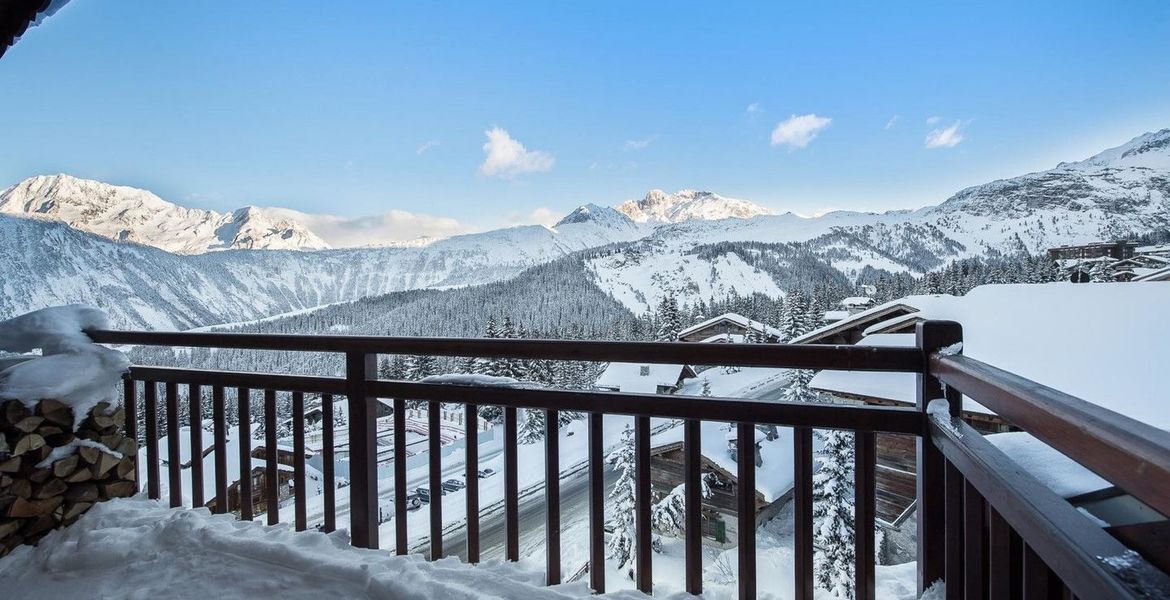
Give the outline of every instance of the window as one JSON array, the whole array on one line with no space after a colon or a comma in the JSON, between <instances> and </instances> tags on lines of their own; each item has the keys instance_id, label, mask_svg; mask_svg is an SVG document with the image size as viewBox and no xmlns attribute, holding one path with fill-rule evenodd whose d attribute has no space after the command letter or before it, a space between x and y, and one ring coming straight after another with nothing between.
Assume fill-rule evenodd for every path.
<instances>
[{"instance_id":1,"label":"window","mask_svg":"<svg viewBox=\"0 0 1170 600\"><path fill-rule=\"evenodd\" d=\"M645 377L650 375L650 366L648 365L642 365L640 368L640 376L641 376Z\"/></svg>"}]
</instances>

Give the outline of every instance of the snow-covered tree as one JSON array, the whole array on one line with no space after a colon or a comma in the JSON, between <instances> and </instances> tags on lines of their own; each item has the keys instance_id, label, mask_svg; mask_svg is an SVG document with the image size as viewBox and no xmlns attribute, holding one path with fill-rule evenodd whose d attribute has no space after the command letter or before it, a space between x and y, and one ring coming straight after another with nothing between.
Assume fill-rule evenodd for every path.
<instances>
[{"instance_id":1,"label":"snow-covered tree","mask_svg":"<svg viewBox=\"0 0 1170 600\"><path fill-rule=\"evenodd\" d=\"M710 382L705 376L702 380L700 392L700 396L707 397L712 396L712 394Z\"/></svg>"},{"instance_id":2,"label":"snow-covered tree","mask_svg":"<svg viewBox=\"0 0 1170 600\"><path fill-rule=\"evenodd\" d=\"M546 432L544 411L539 409L521 409L521 421L518 426L517 439L520 444L531 444L544 440Z\"/></svg>"},{"instance_id":3,"label":"snow-covered tree","mask_svg":"<svg viewBox=\"0 0 1170 600\"><path fill-rule=\"evenodd\" d=\"M853 496L854 437L852 433L835 430L816 433L822 438L823 446L819 456L821 460L820 467L813 478L814 558L814 576L817 585L839 599L852 599L854 594L854 544L855 530Z\"/></svg>"},{"instance_id":4,"label":"snow-covered tree","mask_svg":"<svg viewBox=\"0 0 1170 600\"><path fill-rule=\"evenodd\" d=\"M809 385L814 375L813 370L799 369L790 370L790 378L787 386L782 393L782 400L790 402L815 402L819 400L820 395L809 387Z\"/></svg>"},{"instance_id":5,"label":"snow-covered tree","mask_svg":"<svg viewBox=\"0 0 1170 600\"><path fill-rule=\"evenodd\" d=\"M651 521L653 529L660 534L675 537L682 535L685 531L685 484L679 484L651 507Z\"/></svg>"},{"instance_id":6,"label":"snow-covered tree","mask_svg":"<svg viewBox=\"0 0 1170 600\"><path fill-rule=\"evenodd\" d=\"M607 544L607 557L615 561L619 570L626 569L629 577L634 579L634 526L636 473L634 440L632 429L627 425L617 446L607 457L607 461L618 473L618 478L608 497L609 520L607 524L613 532Z\"/></svg>"},{"instance_id":7,"label":"snow-covered tree","mask_svg":"<svg viewBox=\"0 0 1170 600\"><path fill-rule=\"evenodd\" d=\"M656 338L659 341L675 341L682 328L682 318L676 297L673 292L669 292L663 296L659 304L656 315L658 326Z\"/></svg>"}]
</instances>

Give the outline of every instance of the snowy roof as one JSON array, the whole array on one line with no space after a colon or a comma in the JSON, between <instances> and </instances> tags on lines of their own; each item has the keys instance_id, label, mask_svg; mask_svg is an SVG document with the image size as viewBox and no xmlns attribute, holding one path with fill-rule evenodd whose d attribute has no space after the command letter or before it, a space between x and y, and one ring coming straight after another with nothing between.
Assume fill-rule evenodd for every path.
<instances>
[{"instance_id":1,"label":"snowy roof","mask_svg":"<svg viewBox=\"0 0 1170 600\"><path fill-rule=\"evenodd\" d=\"M761 433L756 436L760 443L760 456L763 462L756 467L756 490L762 495L765 502L773 502L791 490L794 484L793 468L794 460L794 442L791 428L777 427L777 439L769 441ZM703 421L701 425L701 455L734 476L737 471L737 463L730 457L727 435L727 423ZM683 442L683 427L674 427L651 437L652 449Z\"/></svg>"},{"instance_id":2,"label":"snowy roof","mask_svg":"<svg viewBox=\"0 0 1170 600\"><path fill-rule=\"evenodd\" d=\"M842 299L838 304L842 306L861 306L873 304L873 299L868 297L860 296L850 297Z\"/></svg>"},{"instance_id":3,"label":"snowy roof","mask_svg":"<svg viewBox=\"0 0 1170 600\"><path fill-rule=\"evenodd\" d=\"M828 324L792 339L789 343L809 343L826 336L866 324L883 321L889 315L896 312L914 312L930 306L937 302L953 298L948 295L916 295L884 303L854 314L840 321Z\"/></svg>"},{"instance_id":4,"label":"snowy roof","mask_svg":"<svg viewBox=\"0 0 1170 600\"><path fill-rule=\"evenodd\" d=\"M665 386L672 387L678 384L688 367L680 364L654 364L622 363L614 362L609 365L596 382L596 387L630 393L656 393L659 386Z\"/></svg>"},{"instance_id":5,"label":"snowy roof","mask_svg":"<svg viewBox=\"0 0 1170 600\"><path fill-rule=\"evenodd\" d=\"M816 374L809 384L811 388L822 391L869 398L875 398L912 404L916 402L917 388L917 375L913 373L823 370ZM915 345L915 336L908 334L877 334L865 336L857 345L862 346L887 347L911 347ZM967 403L969 409L975 409L974 403Z\"/></svg>"},{"instance_id":6,"label":"snowy roof","mask_svg":"<svg viewBox=\"0 0 1170 600\"><path fill-rule=\"evenodd\" d=\"M725 313L686 328L677 333L679 338L689 335L724 320L729 321L737 325L746 329L751 329L771 336L782 337L782 332L778 329L767 325L760 321L751 319L735 313Z\"/></svg>"},{"instance_id":7,"label":"snowy roof","mask_svg":"<svg viewBox=\"0 0 1170 600\"><path fill-rule=\"evenodd\" d=\"M1169 266L1138 276L1133 279L1134 282L1161 282L1170 281L1170 266Z\"/></svg>"},{"instance_id":8,"label":"snowy roof","mask_svg":"<svg viewBox=\"0 0 1170 600\"><path fill-rule=\"evenodd\" d=\"M1159 313L1170 304L1170 286L1154 283L1096 284L1049 283L978 286L963 297L938 297L921 311L925 318L957 321L964 326L963 354L1162 429L1170 429L1170 413L1164 409L1163 372L1166 357L1165 340L1170 338L1170 318L1136 318ZM887 399L914 401L914 376L910 375L901 380L880 377L878 373L821 372L814 378L812 386L856 393L879 390ZM861 340L868 344L913 344L913 334L881 334ZM987 411L969 400L964 406L971 411Z\"/></svg>"},{"instance_id":9,"label":"snowy roof","mask_svg":"<svg viewBox=\"0 0 1170 600\"><path fill-rule=\"evenodd\" d=\"M745 342L746 336L741 334L736 334L720 333L701 340L701 343L741 343Z\"/></svg>"},{"instance_id":10,"label":"snowy roof","mask_svg":"<svg viewBox=\"0 0 1170 600\"><path fill-rule=\"evenodd\" d=\"M864 335L887 333L891 330L900 328L908 323L924 320L923 314L916 312L906 314L876 323L866 328L863 332Z\"/></svg>"},{"instance_id":11,"label":"snowy roof","mask_svg":"<svg viewBox=\"0 0 1170 600\"><path fill-rule=\"evenodd\" d=\"M846 318L852 313L846 310L829 310L824 313L823 317L823 321L829 323L836 322Z\"/></svg>"}]
</instances>

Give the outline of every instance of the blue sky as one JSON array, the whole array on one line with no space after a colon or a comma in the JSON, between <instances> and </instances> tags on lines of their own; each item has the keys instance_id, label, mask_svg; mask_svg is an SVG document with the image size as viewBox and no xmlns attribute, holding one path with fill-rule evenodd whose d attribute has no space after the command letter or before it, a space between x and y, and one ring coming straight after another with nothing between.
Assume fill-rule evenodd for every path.
<instances>
[{"instance_id":1,"label":"blue sky","mask_svg":"<svg viewBox=\"0 0 1170 600\"><path fill-rule=\"evenodd\" d=\"M0 187L35 174L61 172L146 188L183 205L224 210L255 203L346 216L382 214L392 210L454 218L460 225L419 218L417 231L488 227L547 219L583 203L614 204L654 189L701 188L808 215L829 208L880 210L936 204L962 187L1076 160L1150 130L1170 127L1170 2L731 3L519 2L386 3L316 2L110 2L75 0L30 33L0 60L0 103L5 141L0 146Z\"/></svg>"}]
</instances>

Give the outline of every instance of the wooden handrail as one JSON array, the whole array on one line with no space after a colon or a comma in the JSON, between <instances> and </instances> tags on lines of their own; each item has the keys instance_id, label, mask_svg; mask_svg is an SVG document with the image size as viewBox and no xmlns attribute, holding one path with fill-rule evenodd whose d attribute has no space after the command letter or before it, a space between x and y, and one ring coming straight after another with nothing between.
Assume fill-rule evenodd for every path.
<instances>
[{"instance_id":1,"label":"wooden handrail","mask_svg":"<svg viewBox=\"0 0 1170 600\"><path fill-rule=\"evenodd\" d=\"M929 417L929 438L946 458L995 510L1022 537L1028 548L1036 553L1079 598L1141 598L1170 597L1170 577L1151 566L1035 478L958 417L935 412ZM952 582L948 577L948 594ZM965 562L976 559L968 556Z\"/></svg>"},{"instance_id":2,"label":"wooden handrail","mask_svg":"<svg viewBox=\"0 0 1170 600\"><path fill-rule=\"evenodd\" d=\"M538 359L671 364L714 365L810 369L912 372L921 372L925 366L920 352L912 348L884 348L847 345L759 344L703 344L676 342L615 342L568 340L397 337L188 332L154 332L97 330L86 332L95 342L110 344L321 352Z\"/></svg>"},{"instance_id":3,"label":"wooden handrail","mask_svg":"<svg viewBox=\"0 0 1170 600\"><path fill-rule=\"evenodd\" d=\"M970 397L1009 422L1019 427L1165 515L1170 515L1170 433L969 357L936 355L930 360L931 372L948 385Z\"/></svg>"}]
</instances>

